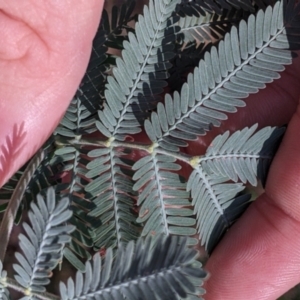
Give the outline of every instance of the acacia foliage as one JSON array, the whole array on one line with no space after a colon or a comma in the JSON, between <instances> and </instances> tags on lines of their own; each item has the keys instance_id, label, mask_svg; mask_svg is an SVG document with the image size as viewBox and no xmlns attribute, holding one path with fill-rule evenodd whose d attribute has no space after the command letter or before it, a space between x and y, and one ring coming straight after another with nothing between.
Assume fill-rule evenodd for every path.
<instances>
[{"instance_id":1,"label":"acacia foliage","mask_svg":"<svg viewBox=\"0 0 300 300\"><path fill-rule=\"evenodd\" d=\"M299 49L300 5L292 1L207 1L150 0L139 16L134 13L134 0L127 0L121 6L112 8L111 17L105 10L93 46L92 55L86 74L63 119L51 138L40 151L39 167L32 163L22 169L0 190L1 211L9 210L8 199L19 212L16 221L20 221L22 213L28 212L30 223L22 223L26 233L19 236L23 254L17 253L16 281L22 288L26 299L38 298L50 281L51 271L63 260L63 267L67 259L77 270L76 279L59 284L62 299L82 299L87 296L93 299L170 299L183 298L194 299L205 291L200 287L206 275L189 246L203 245L209 255L228 229L254 199L245 192L246 185L256 186L261 181L263 185L271 162L285 128L266 127L258 130L259 124L232 132L228 131L214 138L205 152L195 156L187 155L184 150L214 127L220 127L230 115L246 105L245 98L265 88L267 84L279 78L284 66L292 63L294 49ZM0 266L0 297L8 299L7 275ZM20 194L13 192L22 187ZM21 202L15 199L19 194Z\"/></svg>"}]
</instances>

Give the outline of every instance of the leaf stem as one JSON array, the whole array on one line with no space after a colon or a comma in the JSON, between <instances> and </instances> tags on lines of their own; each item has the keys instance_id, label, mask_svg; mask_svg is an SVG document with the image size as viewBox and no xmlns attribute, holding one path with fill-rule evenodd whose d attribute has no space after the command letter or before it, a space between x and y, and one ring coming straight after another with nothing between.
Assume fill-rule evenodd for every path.
<instances>
[{"instance_id":1,"label":"leaf stem","mask_svg":"<svg viewBox=\"0 0 300 300\"><path fill-rule=\"evenodd\" d=\"M59 137L56 142L56 145L61 146L59 147L71 145L76 146L84 146L105 147L103 148L117 147L130 148L130 149L146 151L146 152L150 153L150 147L153 145L148 145L132 143L128 142L117 141L115 140L111 141L110 139L106 140L102 140L93 138L89 138L73 139L66 139Z\"/></svg>"},{"instance_id":2,"label":"leaf stem","mask_svg":"<svg viewBox=\"0 0 300 300\"><path fill-rule=\"evenodd\" d=\"M4 278L6 279L4 283L6 286L7 287L19 292L23 293L24 295L28 295L28 289L25 288L19 284L16 280L9 278ZM45 300L58 300L61 298L57 296L47 292L42 293L38 293L31 291L30 294L32 296L35 298Z\"/></svg>"},{"instance_id":3,"label":"leaf stem","mask_svg":"<svg viewBox=\"0 0 300 300\"><path fill-rule=\"evenodd\" d=\"M186 154L173 152L164 150L164 149L157 147L155 150L157 153L162 154L176 158L176 159L181 161L187 164L191 165L191 162L194 157L190 155Z\"/></svg>"},{"instance_id":4,"label":"leaf stem","mask_svg":"<svg viewBox=\"0 0 300 300\"><path fill-rule=\"evenodd\" d=\"M29 163L25 170L16 187L9 202L6 210L3 217L0 228L0 261L4 261L6 251L11 233L16 215L22 199L28 185L35 171L44 158L44 150L40 149L35 155Z\"/></svg>"},{"instance_id":5,"label":"leaf stem","mask_svg":"<svg viewBox=\"0 0 300 300\"><path fill-rule=\"evenodd\" d=\"M65 146L69 145L78 146L87 146L102 147L107 148L114 147L127 148L135 150L139 150L144 151L148 153L153 153L153 144L147 145L135 143L118 141L114 140L115 141L105 140L100 140L92 138L76 139L67 139L59 138L56 144L60 146ZM159 147L155 147L155 151L158 153L163 154L174 157L174 158L192 166L194 165L193 163L195 156L188 155L188 154L172 152ZM198 159L205 156L197 156Z\"/></svg>"}]
</instances>

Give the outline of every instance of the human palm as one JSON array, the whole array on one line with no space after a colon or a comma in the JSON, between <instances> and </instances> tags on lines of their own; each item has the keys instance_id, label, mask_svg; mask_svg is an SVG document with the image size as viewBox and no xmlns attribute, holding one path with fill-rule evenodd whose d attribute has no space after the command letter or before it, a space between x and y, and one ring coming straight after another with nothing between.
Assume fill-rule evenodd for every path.
<instances>
[{"instance_id":1,"label":"human palm","mask_svg":"<svg viewBox=\"0 0 300 300\"><path fill-rule=\"evenodd\" d=\"M0 187L4 184L13 173L32 156L56 127L74 94L87 65L91 49L92 40L97 28L104 0L47 1L41 0L0 0L0 118L1 122L0 139ZM247 99L247 107L232 115L222 128L235 130L258 122L260 126L289 124L285 137L272 165L264 194L252 204L243 216L233 227L213 253L206 266L211 275L206 285L207 291L206 299L275 299L300 281L300 141L299 137L300 121L300 107L298 103L300 94L300 59L296 58L293 65L287 67L281 78L271 84L265 89ZM190 154L201 145L205 146L220 129L215 128L205 136L197 141L197 147L189 147Z\"/></svg>"},{"instance_id":2,"label":"human palm","mask_svg":"<svg viewBox=\"0 0 300 300\"><path fill-rule=\"evenodd\" d=\"M76 0L76 4L71 0L58 1L12 0L8 1L0 0L0 33L1 37L0 50L0 112L1 128L0 135L1 145L0 186L37 150L55 128L65 111L82 77L88 62L92 44L92 40L98 26L103 3L103 0ZM17 152L11 150L19 148Z\"/></svg>"}]
</instances>

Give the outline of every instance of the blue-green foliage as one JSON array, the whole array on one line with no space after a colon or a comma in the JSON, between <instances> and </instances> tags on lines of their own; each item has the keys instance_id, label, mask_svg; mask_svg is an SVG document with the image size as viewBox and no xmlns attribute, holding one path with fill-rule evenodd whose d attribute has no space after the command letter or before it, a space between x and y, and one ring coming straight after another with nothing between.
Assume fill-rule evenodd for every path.
<instances>
[{"instance_id":1,"label":"blue-green foliage","mask_svg":"<svg viewBox=\"0 0 300 300\"><path fill-rule=\"evenodd\" d=\"M85 76L64 117L45 150L45 158L24 190L26 198L33 199L39 192L38 205L31 203L30 224L24 225L27 238L21 233L20 242L24 255L17 254L16 279L30 297L45 290L44 286L49 283L49 273L63 257L79 270L75 278L60 286L61 299L188 299L194 299L205 291L199 287L206 274L195 260L195 252L185 246L203 244L209 255L228 229L250 204L252 197L244 192L246 185L257 186L260 182L264 185L270 164L284 131L282 128L266 127L258 130L259 124L232 132L228 131L214 138L205 152L193 156L186 154L185 148L196 147L194 143L214 127L221 127L230 115L246 105L245 99L280 77L279 73L293 60L292 50L300 48L300 5L291 0L273 1L269 0L245 1L210 0L204 1L150 0L139 16L134 14L135 1L127 0L120 8L114 7L111 16L105 11L93 45L91 60ZM8 200L19 180L26 175L23 168L0 192L0 210L5 211ZM0 268L0 299L8 299L8 295L1 263ZM44 260L41 267L32 267L46 250L51 260ZM46 228L44 232L51 232L44 246L41 232L32 228L36 226ZM51 215L57 209L62 211L57 220L52 222ZM104 263L99 253L91 259L94 252L107 253ZM175 84L173 80L176 72L180 73ZM201 279L196 284L194 276ZM34 256L36 249L42 249ZM67 200L58 200L65 196Z\"/></svg>"}]
</instances>

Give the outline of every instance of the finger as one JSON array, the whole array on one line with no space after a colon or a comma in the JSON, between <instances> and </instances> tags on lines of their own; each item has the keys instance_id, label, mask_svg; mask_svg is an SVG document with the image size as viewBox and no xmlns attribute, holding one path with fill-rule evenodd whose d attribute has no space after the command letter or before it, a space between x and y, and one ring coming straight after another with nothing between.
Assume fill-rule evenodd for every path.
<instances>
[{"instance_id":1,"label":"finger","mask_svg":"<svg viewBox=\"0 0 300 300\"><path fill-rule=\"evenodd\" d=\"M74 94L84 73L90 56L92 41L99 23L104 0L52 1L36 0L10 1L0 0L0 24L1 32L0 55L0 118L1 122L0 137L0 186L38 149L56 127Z\"/></svg>"},{"instance_id":2,"label":"finger","mask_svg":"<svg viewBox=\"0 0 300 300\"><path fill-rule=\"evenodd\" d=\"M267 299L274 300L295 285L300 281L300 178L299 174L300 166L300 141L299 137L300 119L300 105L293 116L279 150L271 167L265 193L254 202L240 220L233 226L212 255L207 264L207 270L212 274L207 283L207 292L206 300L215 299Z\"/></svg>"}]
</instances>

